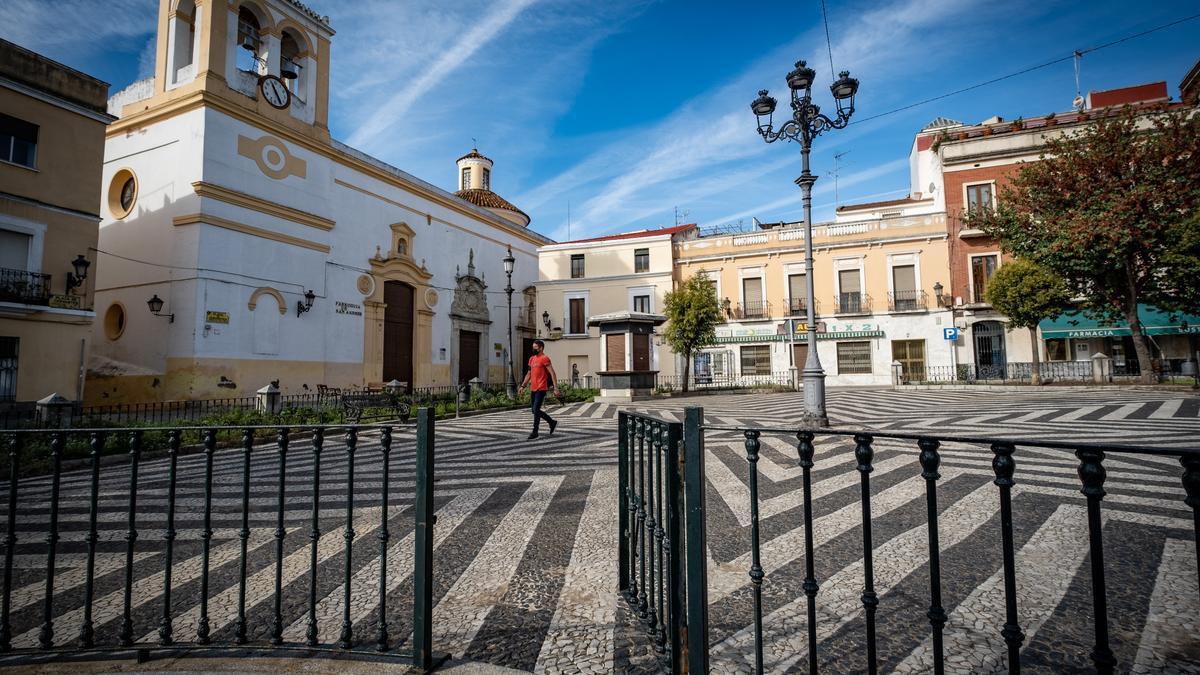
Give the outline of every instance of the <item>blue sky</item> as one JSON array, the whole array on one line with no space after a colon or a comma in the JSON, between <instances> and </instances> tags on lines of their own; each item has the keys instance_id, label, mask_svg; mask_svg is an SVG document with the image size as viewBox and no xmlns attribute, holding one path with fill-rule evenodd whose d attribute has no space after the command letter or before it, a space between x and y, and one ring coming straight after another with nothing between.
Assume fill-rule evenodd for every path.
<instances>
[{"instance_id":1,"label":"blue sky","mask_svg":"<svg viewBox=\"0 0 1200 675\"><path fill-rule=\"evenodd\" d=\"M784 98L784 76L799 57L818 70L817 103L832 110L827 88L831 74L819 0L785 3L749 3L730 0L311 0L308 4L329 17L334 28L330 122L334 136L443 188L455 189L455 159L476 143L496 164L491 187L532 215L534 229L559 240L572 238L675 224L677 206L683 221L709 225L800 219L799 152L795 144L763 144L748 106L760 87ZM866 120L899 107L1064 56L1200 12L1195 0L1147 0L1136 5L1112 0L1064 1L901 0L865 2L826 0L835 69L849 69L861 82L855 125L822 137L814 144L813 171L821 175L814 196L815 220L831 219L834 208L834 155L842 152L838 183L840 203L903 197L908 187L907 155L915 132L938 115L975 123L997 113L1007 119L1069 109L1076 92L1073 63L1062 63L906 111ZM0 0L0 36L108 81L115 92L152 69L156 0ZM1080 83L1083 92L1162 80L1176 98L1178 82L1200 55L1200 18L1083 56Z\"/></svg>"}]
</instances>

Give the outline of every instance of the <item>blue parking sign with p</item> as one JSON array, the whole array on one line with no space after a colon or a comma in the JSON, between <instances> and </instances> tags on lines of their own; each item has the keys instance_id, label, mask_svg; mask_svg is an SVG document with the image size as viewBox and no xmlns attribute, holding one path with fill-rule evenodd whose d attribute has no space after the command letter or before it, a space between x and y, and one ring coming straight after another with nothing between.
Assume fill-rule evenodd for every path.
<instances>
[{"instance_id":1,"label":"blue parking sign with p","mask_svg":"<svg viewBox=\"0 0 1200 675\"><path fill-rule=\"evenodd\" d=\"M945 340L952 341L957 340L959 336L959 329L956 327L947 327L943 329L943 336Z\"/></svg>"}]
</instances>

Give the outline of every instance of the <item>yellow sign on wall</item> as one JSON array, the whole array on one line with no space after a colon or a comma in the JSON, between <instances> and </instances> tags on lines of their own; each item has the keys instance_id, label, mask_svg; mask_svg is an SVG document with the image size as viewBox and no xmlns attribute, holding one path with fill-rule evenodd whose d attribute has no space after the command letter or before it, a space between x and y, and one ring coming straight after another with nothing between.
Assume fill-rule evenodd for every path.
<instances>
[{"instance_id":1,"label":"yellow sign on wall","mask_svg":"<svg viewBox=\"0 0 1200 675\"><path fill-rule=\"evenodd\" d=\"M52 295L49 299L48 303L49 307L65 309L81 309L81 301L79 296L71 295Z\"/></svg>"},{"instance_id":2,"label":"yellow sign on wall","mask_svg":"<svg viewBox=\"0 0 1200 675\"><path fill-rule=\"evenodd\" d=\"M207 311L205 319L206 323L225 324L229 324L229 316L227 312L215 311Z\"/></svg>"}]
</instances>

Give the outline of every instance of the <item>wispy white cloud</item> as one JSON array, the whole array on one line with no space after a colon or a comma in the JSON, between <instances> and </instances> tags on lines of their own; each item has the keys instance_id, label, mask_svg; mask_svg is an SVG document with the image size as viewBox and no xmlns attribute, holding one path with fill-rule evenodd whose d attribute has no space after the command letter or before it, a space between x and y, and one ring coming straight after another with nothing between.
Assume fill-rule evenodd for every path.
<instances>
[{"instance_id":1,"label":"wispy white cloud","mask_svg":"<svg viewBox=\"0 0 1200 675\"><path fill-rule=\"evenodd\" d=\"M413 105L442 81L446 77L464 64L482 47L492 40L536 0L510 0L497 4L477 23L464 33L456 43L447 46L442 53L425 71L384 102L349 137L349 144L357 146L368 146L389 128L396 119L404 116Z\"/></svg>"},{"instance_id":2,"label":"wispy white cloud","mask_svg":"<svg viewBox=\"0 0 1200 675\"><path fill-rule=\"evenodd\" d=\"M773 214L784 219L793 214L794 207L802 203L803 195L801 189L795 188L787 196L764 203L755 204L744 209L715 218L713 222L720 223L736 221L744 218L766 214ZM838 185L839 189L852 187L888 174L908 166L908 158L902 158L876 165L868 169L839 178ZM814 196L832 193L835 189L832 182L819 182L813 189ZM908 190L906 186L877 195L858 195L851 199L857 200L899 192L907 194Z\"/></svg>"},{"instance_id":3,"label":"wispy white cloud","mask_svg":"<svg viewBox=\"0 0 1200 675\"><path fill-rule=\"evenodd\" d=\"M102 3L91 0L62 0L55 2L44 0L3 0L0 4L0 37L37 52L65 61L74 61L108 51L136 52L142 45L142 41L136 39L152 33L155 28L158 6L156 0L108 0Z\"/></svg>"},{"instance_id":4,"label":"wispy white cloud","mask_svg":"<svg viewBox=\"0 0 1200 675\"><path fill-rule=\"evenodd\" d=\"M707 213L717 213L721 203L728 203L737 210L708 222L724 222L754 215L772 217L775 211L800 203L799 189L774 178L769 183L787 196L773 199L756 178L780 172L753 170L754 163L782 167L788 160L766 160L766 145L756 138L747 104L762 82L774 82L790 67L793 53L814 54L813 64L824 75L829 62L815 57L824 53L824 33L815 29L774 49L730 79L700 93L659 122L643 129L631 129L621 138L586 155L582 160L517 198L530 209L555 200L565 189L586 195L572 210L572 236L582 237L641 226L640 220L656 213L669 215L672 206L706 197L713 207ZM896 63L895 55L931 45L930 30L983 3L979 0L898 0L860 13L849 36L833 45L836 63L853 64L854 74L879 88L911 63ZM907 160L895 158L860 174L860 181L901 171ZM853 129L840 132L841 140L822 144L826 153L841 142L865 136L867 131ZM555 221L542 229L561 237L566 227ZM852 184L848 177L839 181L843 186ZM707 193L693 189L700 184Z\"/></svg>"}]
</instances>

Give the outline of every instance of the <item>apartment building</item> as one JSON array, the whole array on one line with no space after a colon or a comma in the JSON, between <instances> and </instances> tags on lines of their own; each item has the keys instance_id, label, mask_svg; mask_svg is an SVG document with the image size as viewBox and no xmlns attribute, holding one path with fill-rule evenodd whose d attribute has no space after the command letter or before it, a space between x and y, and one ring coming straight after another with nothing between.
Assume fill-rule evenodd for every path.
<instances>
[{"instance_id":1,"label":"apartment building","mask_svg":"<svg viewBox=\"0 0 1200 675\"><path fill-rule=\"evenodd\" d=\"M982 378L1005 369L1007 364L1031 361L1034 347L1025 329L1009 330L1007 319L987 304L984 294L993 275L1008 259L997 242L981 231L967 227L962 216L975 208L989 208L996 204L1003 185L1017 173L1023 163L1037 161L1048 139L1076 132L1103 115L1114 114L1125 105L1145 108L1147 112L1186 104L1171 102L1165 81L1089 93L1081 109L1014 121L994 117L972 126L948 120L919 134L917 142L934 152L943 177L950 260L949 303L965 336L958 344L956 359L961 363L973 363ZM1117 374L1139 372L1128 326L1121 322L1106 325L1072 311L1042 322L1038 347L1042 361L1087 361L1098 352L1112 357ZM1197 349L1195 334L1200 320L1193 316L1169 316L1148 305L1139 310L1151 339L1155 360L1178 365Z\"/></svg>"},{"instance_id":2,"label":"apartment building","mask_svg":"<svg viewBox=\"0 0 1200 675\"><path fill-rule=\"evenodd\" d=\"M114 119L105 113L108 84L6 41L0 39L0 404L35 401L53 393L75 401L83 398L84 375L94 314L92 310L105 128ZM124 199L120 191L112 198Z\"/></svg>"},{"instance_id":3,"label":"apartment building","mask_svg":"<svg viewBox=\"0 0 1200 675\"><path fill-rule=\"evenodd\" d=\"M662 313L666 294L672 290L676 276L674 259L678 244L694 238L697 230L694 223L672 227L639 231L547 245L540 248L537 293L538 310L542 323L539 334L546 342L546 353L556 365L559 377L586 384L586 378L609 368L609 355L603 350L599 330L588 325L592 317L628 312L653 315ZM622 362L628 364L644 362L662 377L673 377L679 370L673 354L658 335L653 335L643 348L630 342Z\"/></svg>"},{"instance_id":4,"label":"apartment building","mask_svg":"<svg viewBox=\"0 0 1200 675\"><path fill-rule=\"evenodd\" d=\"M937 307L933 289L948 268L945 214L931 213L844 221L813 226L815 310L818 325L807 327L807 302L803 223L768 225L762 231L704 236L682 240L675 245L680 280L705 273L714 285L726 320L717 330L717 344L696 355L693 366L698 383L708 376L716 378L734 377L789 382L794 368L801 370L814 344L831 385L890 384L893 361L909 372L922 372L929 366L951 366L951 351L942 338L942 328L950 325L949 313Z\"/></svg>"}]
</instances>

